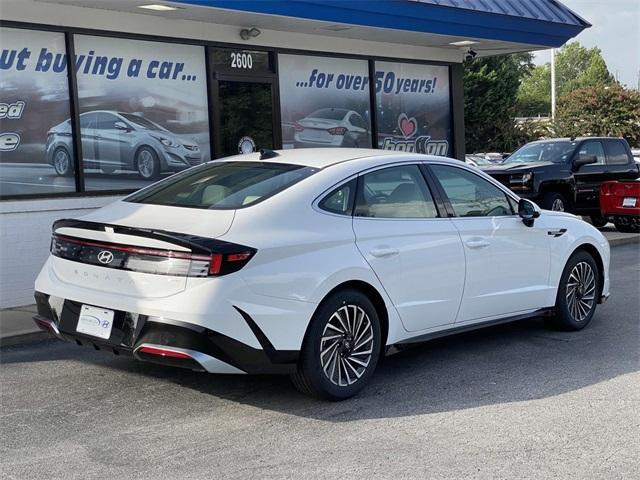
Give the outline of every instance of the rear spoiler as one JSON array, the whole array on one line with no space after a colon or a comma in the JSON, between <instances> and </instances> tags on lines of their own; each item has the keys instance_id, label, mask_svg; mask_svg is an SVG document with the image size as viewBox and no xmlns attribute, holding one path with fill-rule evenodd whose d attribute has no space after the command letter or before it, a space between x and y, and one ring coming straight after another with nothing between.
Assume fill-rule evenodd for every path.
<instances>
[{"instance_id":1,"label":"rear spoiler","mask_svg":"<svg viewBox=\"0 0 640 480\"><path fill-rule=\"evenodd\" d=\"M187 234L172 232L161 230L140 228L74 219L61 219L54 222L52 228L53 233L62 228L74 228L95 231L105 232L109 229L116 233L163 241L177 245L189 249L195 254L211 255L213 253L223 253L234 252L238 250L239 245L215 239Z\"/></svg>"}]
</instances>

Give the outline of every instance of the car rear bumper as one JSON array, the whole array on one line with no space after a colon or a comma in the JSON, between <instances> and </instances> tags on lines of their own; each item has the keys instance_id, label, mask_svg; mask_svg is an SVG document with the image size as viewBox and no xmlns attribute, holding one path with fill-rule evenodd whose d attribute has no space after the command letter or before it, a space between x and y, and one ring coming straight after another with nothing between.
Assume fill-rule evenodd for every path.
<instances>
[{"instance_id":1,"label":"car rear bumper","mask_svg":"<svg viewBox=\"0 0 640 480\"><path fill-rule=\"evenodd\" d=\"M33 319L39 327L60 339L118 355L130 356L137 360L213 373L242 374L284 374L294 372L300 352L291 350L275 350L247 313L239 310L241 316L255 333L263 348L258 349L223 334L204 327L180 321L122 311L115 311L112 333L107 340L76 332L81 303L57 298L37 291L35 295L38 313Z\"/></svg>"}]
</instances>

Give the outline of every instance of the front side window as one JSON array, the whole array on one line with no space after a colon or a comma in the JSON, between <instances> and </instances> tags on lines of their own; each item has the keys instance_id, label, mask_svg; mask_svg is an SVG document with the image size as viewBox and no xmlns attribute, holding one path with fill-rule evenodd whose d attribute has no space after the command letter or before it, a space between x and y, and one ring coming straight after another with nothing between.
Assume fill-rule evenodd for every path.
<instances>
[{"instance_id":1,"label":"front side window","mask_svg":"<svg viewBox=\"0 0 640 480\"><path fill-rule=\"evenodd\" d=\"M461 217L504 216L514 215L506 194L496 186L479 176L460 168L441 165L432 165L432 169L448 198L456 216Z\"/></svg>"},{"instance_id":2,"label":"front side window","mask_svg":"<svg viewBox=\"0 0 640 480\"><path fill-rule=\"evenodd\" d=\"M597 160L596 164L601 165L605 164L605 155L603 147L601 142L590 141L584 143L579 150L579 156L595 156Z\"/></svg>"},{"instance_id":3,"label":"front side window","mask_svg":"<svg viewBox=\"0 0 640 480\"><path fill-rule=\"evenodd\" d=\"M382 169L363 175L361 181L361 187L357 193L356 216L379 218L403 218L407 219L422 218L436 218L438 214L435 204L420 170L417 165L407 165Z\"/></svg>"},{"instance_id":4,"label":"front side window","mask_svg":"<svg viewBox=\"0 0 640 480\"><path fill-rule=\"evenodd\" d=\"M276 194L316 172L315 168L297 165L261 162L215 162L171 177L149 188L127 197L126 201L137 203L207 209L235 209L247 207Z\"/></svg>"}]
</instances>

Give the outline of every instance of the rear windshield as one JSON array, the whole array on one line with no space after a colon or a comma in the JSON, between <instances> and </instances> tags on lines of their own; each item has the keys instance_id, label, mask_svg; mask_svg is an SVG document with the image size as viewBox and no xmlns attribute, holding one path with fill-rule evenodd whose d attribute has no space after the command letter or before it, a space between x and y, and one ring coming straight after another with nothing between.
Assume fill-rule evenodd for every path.
<instances>
[{"instance_id":1,"label":"rear windshield","mask_svg":"<svg viewBox=\"0 0 640 480\"><path fill-rule=\"evenodd\" d=\"M348 110L342 109L327 108L323 109L317 110L307 116L310 118L317 118L337 120L342 120L345 116Z\"/></svg>"},{"instance_id":2,"label":"rear windshield","mask_svg":"<svg viewBox=\"0 0 640 480\"><path fill-rule=\"evenodd\" d=\"M285 189L316 172L318 169L297 165L261 162L213 162L173 176L155 185L129 196L124 200L129 202L206 209L237 209L250 206Z\"/></svg>"}]
</instances>

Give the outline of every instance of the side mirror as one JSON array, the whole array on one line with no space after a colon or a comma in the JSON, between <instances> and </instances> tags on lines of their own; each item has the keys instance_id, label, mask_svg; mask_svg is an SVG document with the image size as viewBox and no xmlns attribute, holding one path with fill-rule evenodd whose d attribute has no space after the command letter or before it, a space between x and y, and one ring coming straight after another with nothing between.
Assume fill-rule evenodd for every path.
<instances>
[{"instance_id":1,"label":"side mirror","mask_svg":"<svg viewBox=\"0 0 640 480\"><path fill-rule=\"evenodd\" d=\"M128 132L130 131L130 129L127 124L121 121L117 121L114 123L114 127L118 130L120 130Z\"/></svg>"},{"instance_id":2,"label":"side mirror","mask_svg":"<svg viewBox=\"0 0 640 480\"><path fill-rule=\"evenodd\" d=\"M580 155L574 160L573 164L575 170L578 170L581 166L590 164L594 164L598 162L597 156L593 155Z\"/></svg>"},{"instance_id":3,"label":"side mirror","mask_svg":"<svg viewBox=\"0 0 640 480\"><path fill-rule=\"evenodd\" d=\"M528 227L532 227L536 218L540 217L540 211L538 207L534 203L529 200L525 199L520 199L518 206L518 214L522 220L524 224Z\"/></svg>"}]
</instances>

